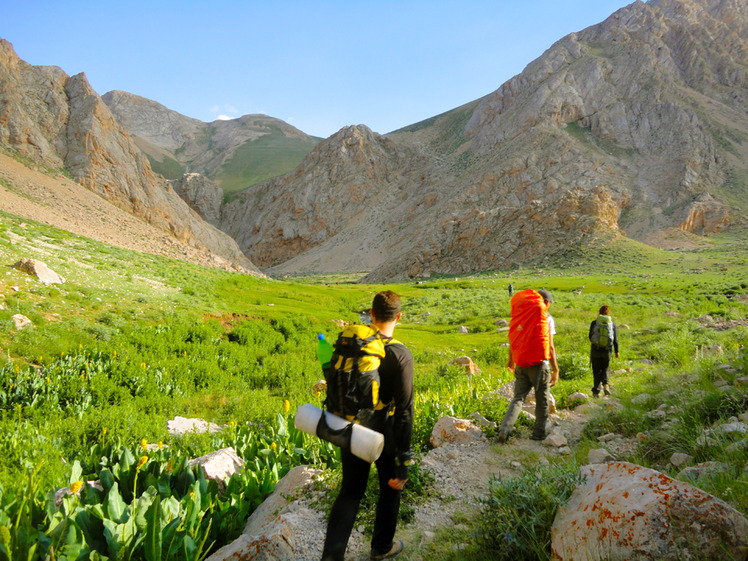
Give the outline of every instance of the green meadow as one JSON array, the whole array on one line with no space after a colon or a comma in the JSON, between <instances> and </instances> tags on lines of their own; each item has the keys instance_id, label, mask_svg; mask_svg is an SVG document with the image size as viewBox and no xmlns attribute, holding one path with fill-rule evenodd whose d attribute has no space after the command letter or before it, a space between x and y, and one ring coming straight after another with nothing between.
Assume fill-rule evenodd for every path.
<instances>
[{"instance_id":1,"label":"green meadow","mask_svg":"<svg viewBox=\"0 0 748 561\"><path fill-rule=\"evenodd\" d=\"M513 379L506 370L507 336L495 323L509 317L508 282L516 289L545 288L553 292L561 380L553 392L560 409L567 408L570 394L590 389L587 330L601 304L608 304L620 329L621 355L614 363L613 391L624 407L591 421L572 457L555 461L546 480L568 490L576 468L602 433L651 434L627 460L668 472L668 458L676 451L688 452L699 461L720 461L730 467L727 475L697 483L748 516L748 446L730 448L726 437L715 444L696 443L703 430L748 410L748 391L738 380L748 375L748 263L745 231L717 236L696 251L662 252L623 238L570 250L533 267L463 276L443 276L386 285L357 284L355 275L311 276L280 280L255 278L116 248L30 221L0 214L0 419L0 559L201 559L239 535L246 519L291 467L309 463L336 473L336 448L293 428L293 413L302 403L322 403L311 387L322 377L315 355L316 334L337 335L335 320L358 321L376 292L390 287L403 297L403 319L395 335L413 351L416 367L416 414L413 447L426 454L432 426L443 415L467 416L475 411L498 423L508 404L491 392ZM542 519L531 534L544 537L557 502L530 480L517 479L508 502L506 486L496 485L496 503L487 506L482 519L491 523L490 530L469 519L465 535L446 534L429 553L433 559L457 559L450 545L467 541L487 559L502 559L490 537L514 521L506 512L520 506L535 510ZM245 471L231 478L223 491L187 461L229 445L245 460ZM665 391L679 412L666 426L630 400L641 393L656 395ZM39 259L67 279L63 285L46 286L10 266L23 257ZM204 419L223 427L218 433L170 437L166 423L176 416ZM417 467L404 500L403 524L408 524L414 502L439 491ZM467 354L482 371L471 378L448 362ZM542 559L546 548L527 536L518 547ZM33 326L16 330L12 315L28 316ZM54 490L67 487L76 492L55 500ZM519 494L530 504L517 506Z\"/></svg>"}]
</instances>

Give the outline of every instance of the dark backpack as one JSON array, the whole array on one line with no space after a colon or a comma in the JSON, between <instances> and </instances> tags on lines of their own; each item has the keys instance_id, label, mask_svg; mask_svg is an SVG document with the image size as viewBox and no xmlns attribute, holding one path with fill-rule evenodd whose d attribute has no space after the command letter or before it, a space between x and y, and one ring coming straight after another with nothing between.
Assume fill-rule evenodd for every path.
<instances>
[{"instance_id":1,"label":"dark backpack","mask_svg":"<svg viewBox=\"0 0 748 561\"><path fill-rule=\"evenodd\" d=\"M615 335L614 334L613 322L611 317L606 315L599 315L592 327L592 332L590 338L593 345L599 349L612 349Z\"/></svg>"},{"instance_id":2,"label":"dark backpack","mask_svg":"<svg viewBox=\"0 0 748 561\"><path fill-rule=\"evenodd\" d=\"M350 325L340 333L335 344L329 368L325 370L325 378L327 385L325 404L327 411L350 421L355 421L365 426L369 426L375 412L388 407L379 399L380 380L379 367L385 355L385 345L393 340L382 336L375 326Z\"/></svg>"}]
</instances>

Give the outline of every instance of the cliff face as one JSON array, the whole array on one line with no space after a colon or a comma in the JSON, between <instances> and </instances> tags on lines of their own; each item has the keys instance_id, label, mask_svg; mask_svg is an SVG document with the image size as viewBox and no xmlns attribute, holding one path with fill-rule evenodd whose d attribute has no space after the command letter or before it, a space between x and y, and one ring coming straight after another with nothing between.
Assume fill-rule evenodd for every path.
<instances>
[{"instance_id":1,"label":"cliff face","mask_svg":"<svg viewBox=\"0 0 748 561\"><path fill-rule=\"evenodd\" d=\"M54 169L65 167L75 180L125 210L192 246L208 250L228 261L228 265L243 270L258 272L230 237L204 222L174 191L161 177L154 174L147 160L131 140L129 133L120 127L107 107L89 85L83 73L70 78L58 67L36 67L19 60L8 41L0 40L0 142L21 154Z\"/></svg>"},{"instance_id":2,"label":"cliff face","mask_svg":"<svg viewBox=\"0 0 748 561\"><path fill-rule=\"evenodd\" d=\"M748 172L748 11L740 0L653 0L631 4L597 25L561 39L521 73L484 98L382 138L362 126L345 129L319 145L294 172L254 187L223 209L222 224L253 260L275 273L298 271L372 271L366 278L381 280L434 273L461 273L535 261L598 234L621 233L650 244L666 244L668 233L676 228L701 235L720 231L733 220L744 220L741 209L728 209L720 195L727 180L746 205L746 186L733 183Z\"/></svg>"}]
</instances>

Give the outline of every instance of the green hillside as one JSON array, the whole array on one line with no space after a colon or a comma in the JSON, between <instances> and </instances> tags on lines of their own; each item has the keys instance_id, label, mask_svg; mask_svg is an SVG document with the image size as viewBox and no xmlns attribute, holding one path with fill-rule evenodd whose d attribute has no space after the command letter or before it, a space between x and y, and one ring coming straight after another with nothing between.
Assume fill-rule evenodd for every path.
<instances>
[{"instance_id":1,"label":"green hillside","mask_svg":"<svg viewBox=\"0 0 748 561\"><path fill-rule=\"evenodd\" d=\"M306 155L316 146L320 139L313 139L291 138L286 137L278 127L269 126L272 132L257 139L248 141L238 148L232 158L222 166L214 178L221 186L228 201L239 191L248 187L266 180L286 173L298 166Z\"/></svg>"}]
</instances>

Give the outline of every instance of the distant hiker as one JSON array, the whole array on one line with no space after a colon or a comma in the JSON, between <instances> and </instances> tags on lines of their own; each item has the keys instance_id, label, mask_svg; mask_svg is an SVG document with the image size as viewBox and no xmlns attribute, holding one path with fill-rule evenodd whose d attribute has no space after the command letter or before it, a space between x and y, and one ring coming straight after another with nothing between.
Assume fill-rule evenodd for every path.
<instances>
[{"instance_id":1,"label":"distant hiker","mask_svg":"<svg viewBox=\"0 0 748 561\"><path fill-rule=\"evenodd\" d=\"M513 296L513 285L510 283L508 286L508 294L510 298Z\"/></svg>"},{"instance_id":2,"label":"distant hiker","mask_svg":"<svg viewBox=\"0 0 748 561\"><path fill-rule=\"evenodd\" d=\"M511 315L509 337L510 349L507 367L515 375L514 390L514 397L501 423L498 436L499 443L505 443L519 416L524 400L531 390L535 389L535 424L531 438L535 440L543 440L547 435L546 425L548 416L550 393L550 388L557 383L559 373L552 333L555 332L555 322L549 320L547 309L553 301L551 293L545 290L535 291L527 288L513 296L511 302Z\"/></svg>"},{"instance_id":3,"label":"distant hiker","mask_svg":"<svg viewBox=\"0 0 748 561\"><path fill-rule=\"evenodd\" d=\"M379 401L389 405L374 412L367 425L385 435L384 450L376 462L379 485L379 494L371 544L371 559L382 559L394 557L405 548L401 540L393 541L396 530L402 489L408 478L408 467L411 461L411 443L413 420L413 358L411 352L401 343L392 338L394 329L402 315L400 296L389 290L379 293L374 297L371 312L371 324L378 329L378 336L385 339L385 354L378 369L381 382L379 390ZM341 456L343 477L340 490L330 512L322 557L322 561L343 561L349 539L359 508L360 502L366 490L371 464L353 455L349 449L341 448Z\"/></svg>"},{"instance_id":4,"label":"distant hiker","mask_svg":"<svg viewBox=\"0 0 748 561\"><path fill-rule=\"evenodd\" d=\"M592 393L594 397L599 397L601 389L607 397L611 395L608 372L611 356L615 351L615 357L619 358L619 346L616 326L609 314L609 305L603 305L599 310L599 315L591 324L589 330L589 338L591 345L590 358L593 374L593 382Z\"/></svg>"}]
</instances>

